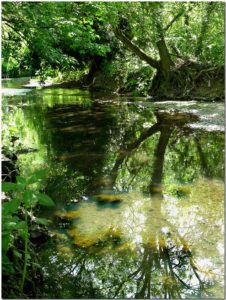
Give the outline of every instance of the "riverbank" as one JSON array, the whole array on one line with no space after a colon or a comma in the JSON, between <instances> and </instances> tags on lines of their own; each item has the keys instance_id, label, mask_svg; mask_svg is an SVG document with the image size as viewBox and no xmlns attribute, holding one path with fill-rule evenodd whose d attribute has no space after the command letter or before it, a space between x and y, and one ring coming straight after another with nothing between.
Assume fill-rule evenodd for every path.
<instances>
[{"instance_id":1,"label":"riverbank","mask_svg":"<svg viewBox=\"0 0 226 300\"><path fill-rule=\"evenodd\" d=\"M120 95L135 96L143 96L150 97L151 101L168 100L177 100L186 101L190 100L205 101L224 101L224 67L214 67L202 68L200 67L195 71L188 65L181 74L176 72L172 73L166 81L160 78L158 79L156 75L149 78L143 75L141 71L130 75L131 77L118 80L119 76L110 76L103 71L99 71L93 74L92 80L87 80L86 76L79 79L54 83L50 85L50 88L81 88L88 89L91 91L99 91L112 93Z\"/></svg>"},{"instance_id":2,"label":"riverbank","mask_svg":"<svg viewBox=\"0 0 226 300\"><path fill-rule=\"evenodd\" d=\"M21 176L17 163L18 157L21 153L30 153L33 149L10 150L3 147L2 158L2 193L1 197L2 203L2 279L2 294L3 298L42 298L43 278L43 272L39 255L40 248L49 240L50 236L49 229L49 220L44 218L39 217L40 206L54 206L53 201L46 195L39 191L37 187L46 175L46 170L41 170L34 172L31 176L25 177ZM19 138L11 137L13 143Z\"/></svg>"}]
</instances>

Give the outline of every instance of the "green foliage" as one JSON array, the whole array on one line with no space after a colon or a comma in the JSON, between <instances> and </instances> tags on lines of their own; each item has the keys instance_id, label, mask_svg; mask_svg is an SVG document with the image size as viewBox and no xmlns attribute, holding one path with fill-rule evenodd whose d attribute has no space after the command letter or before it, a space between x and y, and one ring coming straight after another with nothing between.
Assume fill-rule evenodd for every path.
<instances>
[{"instance_id":1,"label":"green foliage","mask_svg":"<svg viewBox=\"0 0 226 300\"><path fill-rule=\"evenodd\" d=\"M92 5L72 3L20 3L12 2L10 3L5 3L3 9L3 38L4 42L3 51L3 74L10 76L18 75L20 69L28 66L33 74L38 71L37 75L42 76L48 69L48 75L57 69L63 71L84 67L90 58L96 55L104 57L109 50L109 45L103 42L103 38L95 27L93 19L98 18L98 8ZM19 61L24 61L28 54L29 59L25 61L25 66L19 64ZM14 54L18 48L21 52L20 56ZM17 73L13 71L16 69Z\"/></svg>"},{"instance_id":2,"label":"green foliage","mask_svg":"<svg viewBox=\"0 0 226 300\"><path fill-rule=\"evenodd\" d=\"M4 154L9 155L13 152L15 152L20 149L20 146L17 141L13 142L12 137L17 137L19 134L20 128L21 127L16 125L16 124L18 120L18 109L12 109L5 111L3 107L1 124L2 126L2 143L4 146ZM13 116L11 117L9 121L9 116Z\"/></svg>"},{"instance_id":3,"label":"green foliage","mask_svg":"<svg viewBox=\"0 0 226 300\"><path fill-rule=\"evenodd\" d=\"M161 53L158 44L159 39L164 39L171 60L176 67L189 60L208 65L222 65L224 61L224 10L223 3L216 3L200 2L196 3L178 2L133 2L129 3L117 2L85 2L81 3L73 2L4 2L2 23L3 57L2 64L3 76L20 76L26 73L38 76L42 82L49 76L54 77L63 77L67 79L75 79L85 74L90 67L101 59L106 59L108 66L104 65L103 68L111 74L117 74L122 84L134 68L134 57L137 53L129 49L115 35L114 28L119 28L125 36L145 53L156 61L162 60ZM135 94L146 95L150 81L149 75L145 72L135 81L128 80L126 84L135 90ZM140 74L144 71L140 59L136 62L137 70Z\"/></svg>"},{"instance_id":4,"label":"green foliage","mask_svg":"<svg viewBox=\"0 0 226 300\"><path fill-rule=\"evenodd\" d=\"M141 67L137 70L130 70L130 71L127 77L125 88L126 90L131 91L132 89L134 97L135 96L147 96L150 88L154 73L151 68L147 67L148 66L144 66L142 67Z\"/></svg>"},{"instance_id":5,"label":"green foliage","mask_svg":"<svg viewBox=\"0 0 226 300\"><path fill-rule=\"evenodd\" d=\"M10 250L12 250L14 254L21 259L22 255L22 249L16 249L19 240L24 242L24 263L23 270L20 270L22 278L20 287L20 291L23 292L24 285L25 281L29 255L29 229L30 221L28 217L32 212L37 204L48 206L54 206L54 203L52 199L43 193L37 192L32 189L32 185L44 179L47 174L46 170L38 170L29 177L27 178L20 176L16 176L16 183L8 182L2 182L2 191L10 196L9 201L3 203L2 208L2 222L3 226L2 231L2 266L3 274L7 275L14 274L16 271L13 263L8 255ZM48 220L41 218L34 218L33 222L37 222L39 224L48 225Z\"/></svg>"}]
</instances>

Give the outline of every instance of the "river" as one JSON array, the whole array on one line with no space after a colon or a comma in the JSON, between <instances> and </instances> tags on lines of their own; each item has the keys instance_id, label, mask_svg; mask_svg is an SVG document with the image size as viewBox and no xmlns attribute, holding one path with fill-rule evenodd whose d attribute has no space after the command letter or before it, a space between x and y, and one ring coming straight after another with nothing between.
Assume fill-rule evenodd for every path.
<instances>
[{"instance_id":1,"label":"river","mask_svg":"<svg viewBox=\"0 0 226 300\"><path fill-rule=\"evenodd\" d=\"M3 136L9 134L17 136L23 147L32 150L18 156L18 164L21 175L28 176L37 169L48 168L48 177L44 183L44 190L55 202L55 208L42 211L39 213L51 221L49 228L52 237L38 249L44 277L44 286L42 298L190 298L223 298L224 276L224 104L192 101L170 101L154 102L146 98L120 96L81 89L45 88L37 88L36 83L24 78L3 80Z\"/></svg>"}]
</instances>

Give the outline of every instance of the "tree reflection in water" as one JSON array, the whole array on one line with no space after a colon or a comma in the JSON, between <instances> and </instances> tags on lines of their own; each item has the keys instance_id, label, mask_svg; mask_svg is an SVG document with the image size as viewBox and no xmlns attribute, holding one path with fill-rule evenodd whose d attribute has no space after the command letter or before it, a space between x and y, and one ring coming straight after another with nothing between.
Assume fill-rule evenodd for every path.
<instances>
[{"instance_id":1,"label":"tree reflection in water","mask_svg":"<svg viewBox=\"0 0 226 300\"><path fill-rule=\"evenodd\" d=\"M160 104L131 99L95 95L91 96L88 91L69 89L44 89L40 93L13 97L14 107L9 97L5 115L9 124L15 122L19 129L17 133L24 145L32 145L40 151L17 157L22 175L30 176L35 168L48 167L50 176L45 183L45 192L56 201L56 211L52 227L53 238L40 252L40 263L44 271L44 298L223 298L223 243L224 231L223 224L224 184L224 133L213 129L222 123L214 116L214 124L209 118L212 114L213 106L218 117L223 109L218 103L183 103ZM205 130L205 124L212 126L211 131ZM45 210L46 217L51 218L51 212ZM196 111L194 116L183 111ZM202 123L203 127L189 125Z\"/></svg>"},{"instance_id":2,"label":"tree reflection in water","mask_svg":"<svg viewBox=\"0 0 226 300\"><path fill-rule=\"evenodd\" d=\"M217 294L221 295L219 291L221 283L220 271L222 262L215 243L211 236L215 230L220 230L220 225L212 231L208 228L204 229L192 223L185 235L179 234L183 227L179 224L185 221L183 216L175 220L167 215L166 201L155 196L151 199L143 199L131 194L130 202L120 204L118 208L111 208L111 214L106 206L102 211L95 203L91 209L89 202L85 210L80 209L80 220L72 226L75 230L75 236L67 236L71 229L62 232L57 241L57 253L49 252L50 258L47 270L46 283L49 292L53 278L58 287L53 289L54 297L65 297L65 290L71 297L118 298L130 297L145 298L155 297L160 298L179 298L187 296L206 297ZM200 234L209 239L207 248L202 249L197 252L196 246ZM203 269L202 260L207 251L214 251L216 258L212 254L209 259L210 264L209 270ZM178 213L189 213L181 207ZM203 217L202 213L197 213L196 218ZM217 225L217 220L211 224L211 228ZM91 242L85 242L90 236ZM87 232L88 227L91 231Z\"/></svg>"},{"instance_id":3,"label":"tree reflection in water","mask_svg":"<svg viewBox=\"0 0 226 300\"><path fill-rule=\"evenodd\" d=\"M61 233L55 231L55 240L56 252L52 254L52 248L44 252L44 257L49 250L49 260L45 268L45 280L47 295L60 298L174 298L195 297L199 298L222 297L222 277L220 273L223 269L221 247L223 247L223 187L220 181L212 180L210 170L205 174L209 181L201 180L191 186L189 196L185 199L168 196L163 193L163 168L166 149L174 132L184 127L194 116L186 114L168 114L156 111L157 123L141 133L138 139L133 139L119 150L112 168L107 174L102 173L103 177L109 176L105 189L112 190L117 183L117 178L129 156L146 140L158 132L160 133L154 152L152 167L149 171L150 182L148 186L149 196L141 193L128 192L120 195L121 199L118 203L108 203L107 199L100 204L96 195L90 196L87 202L78 204L68 210L59 211L55 214L62 221L69 221L61 229ZM202 150L196 136L196 141L201 166L207 171L207 163L203 158ZM200 243L200 237L204 241L196 249L196 244ZM191 217L194 222L189 224L187 222ZM208 257L209 250L212 254ZM209 267L203 266L204 262ZM100 187L103 188L103 180ZM215 210L211 209L215 204ZM211 193L212 198L208 198Z\"/></svg>"}]
</instances>

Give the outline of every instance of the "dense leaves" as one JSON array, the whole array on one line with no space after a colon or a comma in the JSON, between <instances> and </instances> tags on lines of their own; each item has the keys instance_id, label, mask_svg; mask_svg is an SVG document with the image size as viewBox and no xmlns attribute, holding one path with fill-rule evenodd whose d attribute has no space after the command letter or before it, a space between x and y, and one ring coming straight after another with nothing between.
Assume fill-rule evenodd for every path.
<instances>
[{"instance_id":1,"label":"dense leaves","mask_svg":"<svg viewBox=\"0 0 226 300\"><path fill-rule=\"evenodd\" d=\"M48 220L41 218L35 218L33 212L37 204L48 206L54 206L54 203L52 199L46 195L35 191L30 185L37 182L45 177L46 173L46 169L37 171L28 179L21 176L16 176L16 183L6 182L2 182L2 191L8 194L7 201L2 204L2 221L3 225L2 232L2 264L3 276L7 276L15 274L20 281L20 294L22 297L26 278L27 276L27 266L32 263L29 261L32 255L29 255L30 243L30 227L35 224L48 225ZM20 263L18 265L14 262L20 259ZM21 242L24 248L23 250L21 247ZM23 260L21 259L23 254Z\"/></svg>"},{"instance_id":2,"label":"dense leaves","mask_svg":"<svg viewBox=\"0 0 226 300\"><path fill-rule=\"evenodd\" d=\"M49 66L55 69L65 70L84 65L87 59L95 55L104 56L109 50L108 45L101 42L101 38L98 33L94 28L94 21L98 16L97 10L94 5L82 5L70 3L24 3L19 2L15 3L5 3L3 7L3 66L3 71L9 74L11 61L13 61L19 70L21 62L16 60L16 56L14 52L16 46L22 53L21 46L19 48L16 42L14 46L14 40L24 45L24 47L29 55L29 61L27 67L32 67L31 71L44 70ZM19 60L24 60L24 54L20 53Z\"/></svg>"},{"instance_id":3,"label":"dense leaves","mask_svg":"<svg viewBox=\"0 0 226 300\"><path fill-rule=\"evenodd\" d=\"M5 2L3 6L3 75L8 76L15 76L26 70L41 75L45 72L49 75L53 75L56 70L61 71L80 69L86 67L90 68L93 62L98 64L98 58L110 59L124 53L120 58L122 65L127 56L130 63L134 62L134 58L130 57L126 49L135 54L154 68L158 68L158 63L160 59L160 66L167 67L167 59L169 64L177 64L192 58L200 63L223 64L224 60L223 54L224 40L224 10L223 3L201 2L192 3L178 2L141 2L125 3L121 2L115 3L88 2L84 3L68 2L53 3L49 2L39 2L35 3L23 2Z\"/></svg>"}]
</instances>

